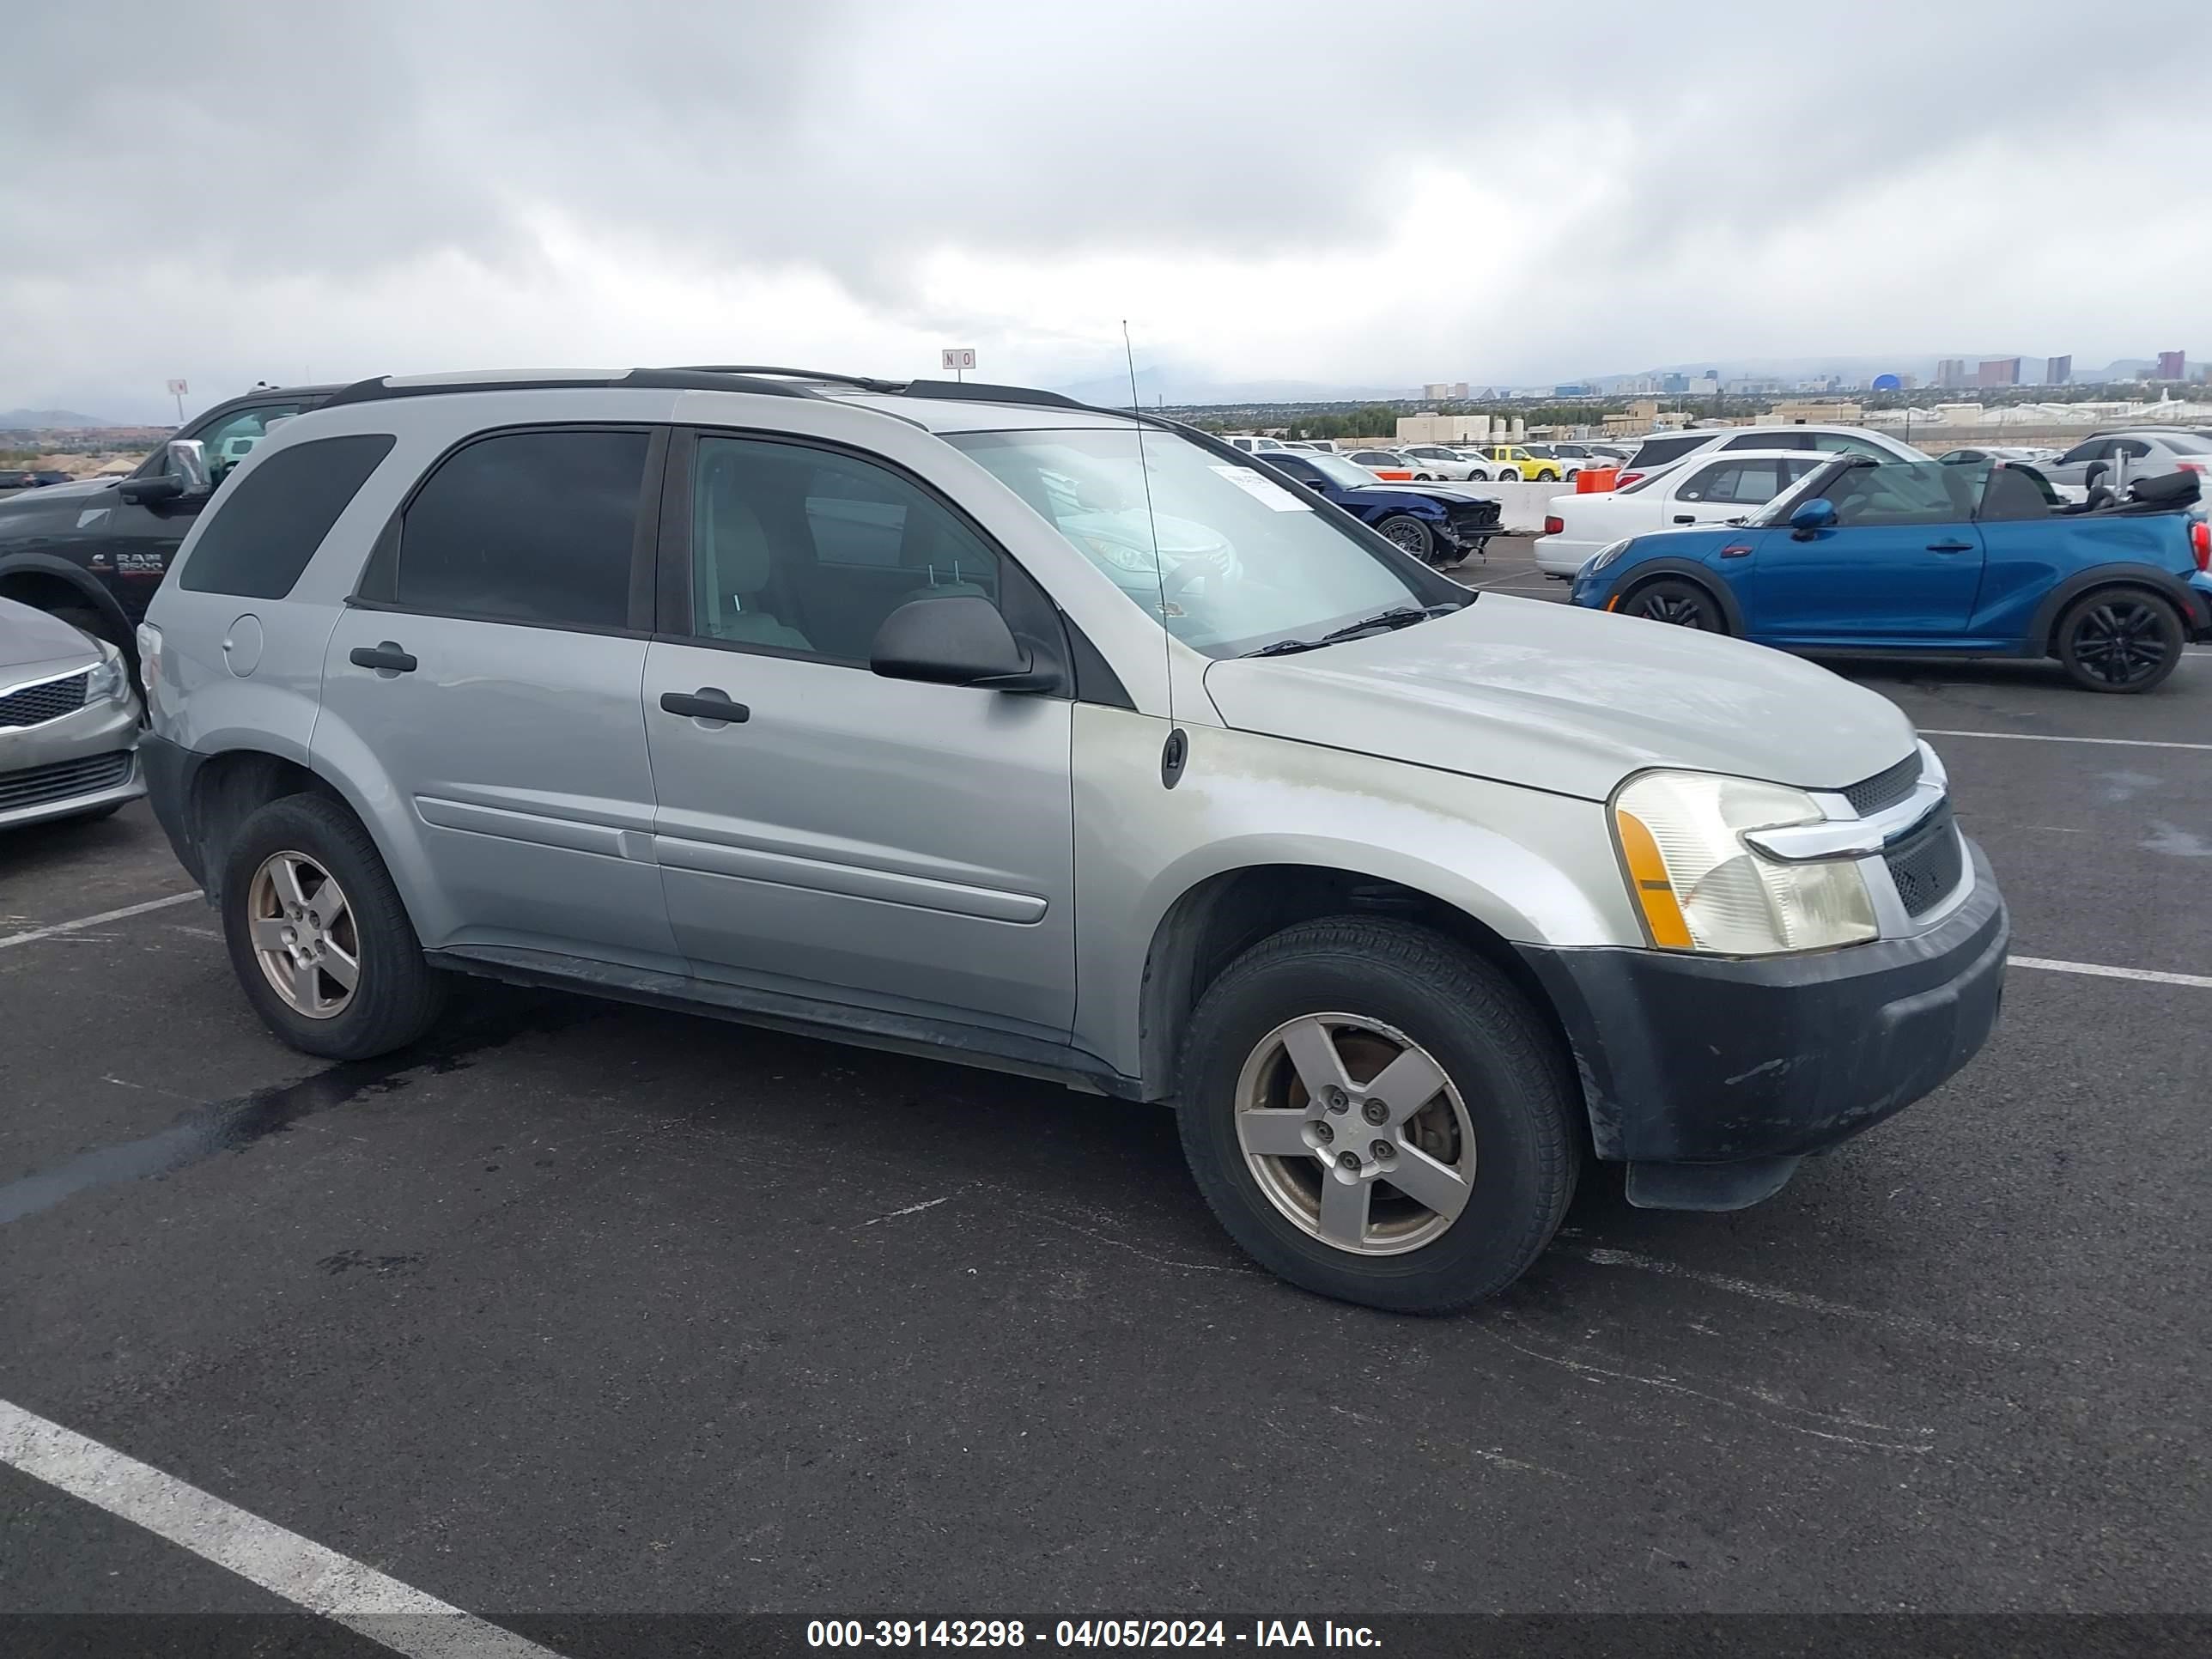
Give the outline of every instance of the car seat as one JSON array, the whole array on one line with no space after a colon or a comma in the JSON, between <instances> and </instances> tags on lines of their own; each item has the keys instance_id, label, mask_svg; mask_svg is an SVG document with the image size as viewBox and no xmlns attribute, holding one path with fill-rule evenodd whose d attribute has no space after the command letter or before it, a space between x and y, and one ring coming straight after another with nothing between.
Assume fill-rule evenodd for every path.
<instances>
[{"instance_id":1,"label":"car seat","mask_svg":"<svg viewBox=\"0 0 2212 1659\"><path fill-rule=\"evenodd\" d=\"M775 583L775 571L772 544L760 518L744 496L738 471L725 461L709 470L697 499L694 539L700 554L696 591L698 611L694 628L712 638L810 652L813 645L803 632L783 623L762 602Z\"/></svg>"}]
</instances>

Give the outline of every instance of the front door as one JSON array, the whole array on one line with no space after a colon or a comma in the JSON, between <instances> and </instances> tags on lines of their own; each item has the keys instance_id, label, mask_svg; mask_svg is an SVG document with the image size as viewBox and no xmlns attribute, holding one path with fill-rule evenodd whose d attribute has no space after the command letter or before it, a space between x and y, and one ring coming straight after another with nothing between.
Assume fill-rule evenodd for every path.
<instances>
[{"instance_id":1,"label":"front door","mask_svg":"<svg viewBox=\"0 0 2212 1659\"><path fill-rule=\"evenodd\" d=\"M540 428L495 434L466 444L438 464L371 560L359 602L345 608L329 641L313 749L344 776L383 772L390 810L420 850L415 873L426 947L497 945L679 970L652 848L653 790L640 689L647 645L631 606L646 607L650 535L640 532L641 506L658 496L659 444L643 428Z\"/></svg>"},{"instance_id":2,"label":"front door","mask_svg":"<svg viewBox=\"0 0 2212 1659\"><path fill-rule=\"evenodd\" d=\"M1856 465L1839 474L1821 492L1838 509L1835 526L1806 535L1782 525L1759 532L1749 579L1741 583L1748 629L1754 638L1802 644L1925 644L1966 637L1982 575L1983 542L1972 519L1979 470L1929 463Z\"/></svg>"},{"instance_id":3,"label":"front door","mask_svg":"<svg viewBox=\"0 0 2212 1659\"><path fill-rule=\"evenodd\" d=\"M676 940L701 975L1037 1035L1063 1037L1072 1022L1074 988L1070 702L1060 698L879 678L866 665L876 629L902 603L937 593L989 598L1020 628L1019 609L1043 602L1026 577L963 519L919 482L872 460L801 442L705 434L673 456L663 519L660 632L647 656L644 702L658 805L655 845Z\"/></svg>"}]
</instances>

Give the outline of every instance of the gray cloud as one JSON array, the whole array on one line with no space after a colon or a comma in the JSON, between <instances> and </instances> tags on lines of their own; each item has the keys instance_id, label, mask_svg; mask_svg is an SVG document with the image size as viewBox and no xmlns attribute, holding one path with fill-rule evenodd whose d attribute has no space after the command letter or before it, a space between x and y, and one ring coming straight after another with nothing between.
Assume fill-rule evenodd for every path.
<instances>
[{"instance_id":1,"label":"gray cloud","mask_svg":"<svg viewBox=\"0 0 2212 1659\"><path fill-rule=\"evenodd\" d=\"M873 346L957 326L1016 366L1060 368L1109 325L1117 288L1141 295L1157 331L1240 375L1484 378L1618 368L1712 351L1947 347L1962 333L2041 329L2023 348L2144 348L2126 329L2197 327L2206 230L2179 215L2132 216L2148 138L2182 172L2206 155L2212 119L2162 66L2203 63L2212 7L2141 0L2120 39L2085 50L2075 8L1956 0L1941 8L1460 7L1370 17L1342 5L783 4L625 6L539 0L515 5L80 7L12 24L8 96L0 101L0 309L19 325L0 344L0 402L131 393L180 364L244 379L306 353L337 369L434 366L476 343L556 361L674 335L769 350L781 339ZM2101 222L2066 193L2101 163L2118 188ZM637 272L638 300L579 274L587 253ZM762 283L807 295L747 316L725 311ZM2100 283L2077 248L2085 234L2127 251ZM949 258L1028 284L925 281Z\"/></svg>"}]
</instances>

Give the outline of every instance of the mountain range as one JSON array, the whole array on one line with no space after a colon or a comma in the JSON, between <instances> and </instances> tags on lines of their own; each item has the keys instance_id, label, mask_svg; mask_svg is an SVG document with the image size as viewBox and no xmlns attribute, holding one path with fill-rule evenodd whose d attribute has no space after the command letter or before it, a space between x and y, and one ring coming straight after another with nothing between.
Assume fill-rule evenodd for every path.
<instances>
[{"instance_id":1,"label":"mountain range","mask_svg":"<svg viewBox=\"0 0 2212 1659\"><path fill-rule=\"evenodd\" d=\"M105 428L122 423L63 409L15 409L0 411L0 430L85 428Z\"/></svg>"}]
</instances>

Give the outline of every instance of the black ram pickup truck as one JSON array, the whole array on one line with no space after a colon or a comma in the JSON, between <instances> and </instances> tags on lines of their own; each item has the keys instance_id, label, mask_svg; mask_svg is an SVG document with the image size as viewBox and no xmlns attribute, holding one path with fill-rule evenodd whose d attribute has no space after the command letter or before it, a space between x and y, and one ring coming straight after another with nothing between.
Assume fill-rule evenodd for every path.
<instances>
[{"instance_id":1,"label":"black ram pickup truck","mask_svg":"<svg viewBox=\"0 0 2212 1659\"><path fill-rule=\"evenodd\" d=\"M0 596L48 612L117 646L135 659L134 630L175 552L211 492L172 476L166 442L128 477L45 486L0 498ZM217 485L274 422L315 407L339 388L324 386L257 390L216 406L174 433L169 441L196 439L204 447L209 486Z\"/></svg>"}]
</instances>

